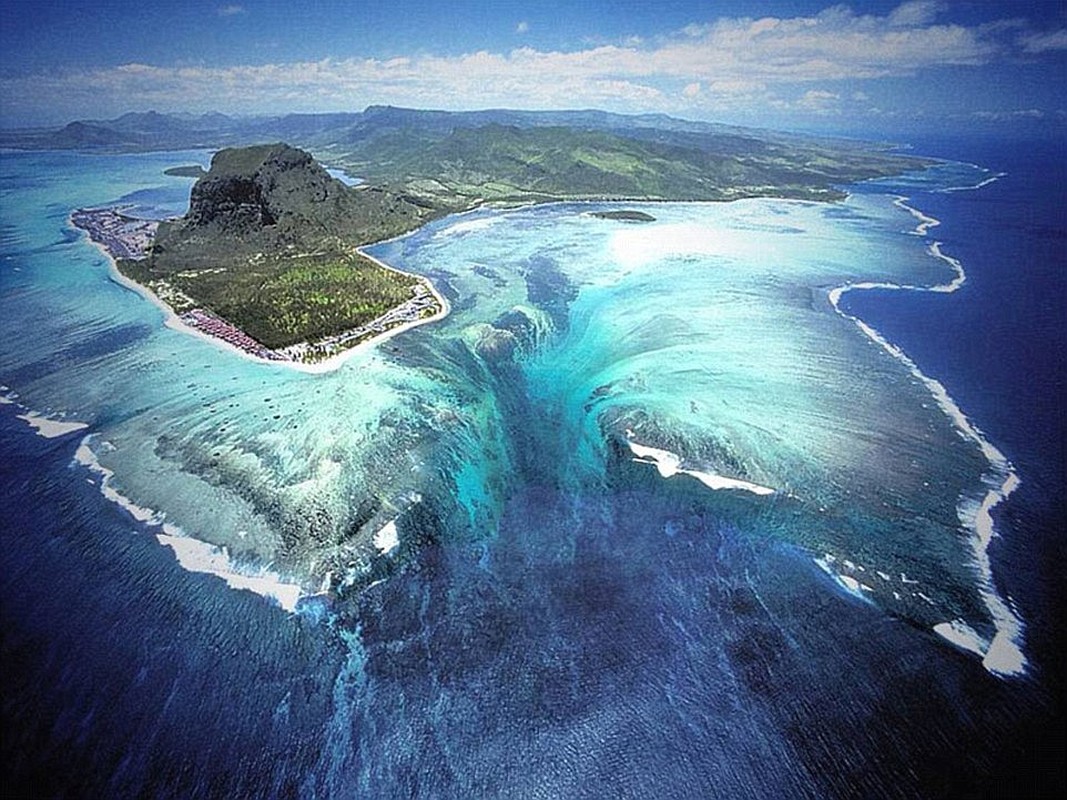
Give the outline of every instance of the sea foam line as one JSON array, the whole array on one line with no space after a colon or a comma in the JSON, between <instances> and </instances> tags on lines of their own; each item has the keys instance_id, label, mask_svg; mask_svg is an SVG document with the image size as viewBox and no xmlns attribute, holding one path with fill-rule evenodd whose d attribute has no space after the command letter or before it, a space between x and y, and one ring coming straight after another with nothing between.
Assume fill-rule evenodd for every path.
<instances>
[{"instance_id":1,"label":"sea foam line","mask_svg":"<svg viewBox=\"0 0 1067 800\"><path fill-rule=\"evenodd\" d=\"M304 596L303 588L297 584L285 582L279 574L266 568L250 569L235 562L224 547L219 547L187 535L177 526L166 521L163 513L138 505L114 488L111 484L115 472L102 465L90 446L91 434L82 439L73 461L99 476L100 491L105 498L121 507L140 523L161 529L155 536L158 542L172 550L179 565L188 571L211 574L222 579L230 588L248 590L274 602L289 613L296 613L298 601Z\"/></svg>"},{"instance_id":2,"label":"sea foam line","mask_svg":"<svg viewBox=\"0 0 1067 800\"><path fill-rule=\"evenodd\" d=\"M632 440L633 432L627 429L627 441L635 462L655 465L661 477L668 478L678 474L688 475L695 478L712 490L742 490L758 495L770 495L775 493L774 489L738 479L726 477L713 472L685 469L681 467L682 461L679 456L669 451L638 444Z\"/></svg>"},{"instance_id":3,"label":"sea foam line","mask_svg":"<svg viewBox=\"0 0 1067 800\"><path fill-rule=\"evenodd\" d=\"M0 384L0 405L15 405L26 413L17 414L16 418L25 422L34 429L37 435L47 438L57 438L89 427L87 423L50 417L28 408L18 401L18 394L6 386Z\"/></svg>"},{"instance_id":4,"label":"sea foam line","mask_svg":"<svg viewBox=\"0 0 1067 800\"><path fill-rule=\"evenodd\" d=\"M973 533L971 540L980 577L979 591L993 621L995 632L992 641L987 641L962 620L952 620L934 626L934 631L953 644L981 656L985 668L992 673L1003 676L1020 675L1026 671L1027 660L1022 652L1023 622L996 589L988 549L997 532L992 517L992 510L1018 488L1021 482L1010 461L965 414L940 382L922 372L912 359L868 323L840 309L840 298L851 290L884 289L947 293L957 291L967 280L961 262L942 252L940 241L935 241L927 248L930 254L948 264L956 274L949 283L927 286L873 282L852 283L832 289L827 296L836 313L856 324L862 332L905 366L930 392L941 409L952 421L961 435L977 444L993 469L983 480L989 488L980 504L961 503L958 512L961 523ZM906 196L893 199L896 206L911 213L919 222L914 231L915 235L923 235L941 222L908 205ZM994 176L979 185L985 185L1000 176Z\"/></svg>"},{"instance_id":5,"label":"sea foam line","mask_svg":"<svg viewBox=\"0 0 1067 800\"><path fill-rule=\"evenodd\" d=\"M980 189L1007 175L1005 172L997 172L973 186L965 186L947 187L937 190L939 193L948 193L962 191L968 191ZM971 163L969 166L985 170L977 165Z\"/></svg>"}]
</instances>

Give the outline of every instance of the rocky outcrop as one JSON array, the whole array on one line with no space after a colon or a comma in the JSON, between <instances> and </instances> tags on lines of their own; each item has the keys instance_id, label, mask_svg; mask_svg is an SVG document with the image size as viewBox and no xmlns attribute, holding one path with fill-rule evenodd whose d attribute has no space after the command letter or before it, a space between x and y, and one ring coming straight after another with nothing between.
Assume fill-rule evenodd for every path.
<instances>
[{"instance_id":1,"label":"rocky outcrop","mask_svg":"<svg viewBox=\"0 0 1067 800\"><path fill-rule=\"evenodd\" d=\"M292 223L306 223L321 215L311 206L323 203L330 195L331 183L336 183L314 160L309 153L282 144L277 144L232 150L222 150L213 158L210 170L193 188L184 227L191 229L210 226L240 235L261 233L264 228L277 226L280 220Z\"/></svg>"},{"instance_id":2,"label":"rocky outcrop","mask_svg":"<svg viewBox=\"0 0 1067 800\"><path fill-rule=\"evenodd\" d=\"M210 169L192 188L189 211L183 219L159 226L153 257L155 270L167 271L212 263L243 261L258 254L278 255L288 252L321 252L340 251L417 227L436 212L424 201L381 186L349 187L329 175L309 153L282 143L220 150L213 158Z\"/></svg>"}]
</instances>

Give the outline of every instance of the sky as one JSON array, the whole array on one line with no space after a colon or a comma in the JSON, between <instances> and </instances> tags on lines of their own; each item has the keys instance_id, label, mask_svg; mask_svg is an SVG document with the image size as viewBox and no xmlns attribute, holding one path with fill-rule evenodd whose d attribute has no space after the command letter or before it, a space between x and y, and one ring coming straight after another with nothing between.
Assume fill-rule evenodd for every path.
<instances>
[{"instance_id":1,"label":"sky","mask_svg":"<svg viewBox=\"0 0 1067 800\"><path fill-rule=\"evenodd\" d=\"M662 112L685 118L798 130L851 132L1011 126L1067 132L1067 0L857 0L839 5L823 0L526 0L352 0L348 1L187 0L181 3L120 0L4 0L0 5L0 126L60 125L75 119L108 119L129 111L258 114L360 110L373 103L453 110L487 108L565 109L595 108L626 113Z\"/></svg>"}]
</instances>

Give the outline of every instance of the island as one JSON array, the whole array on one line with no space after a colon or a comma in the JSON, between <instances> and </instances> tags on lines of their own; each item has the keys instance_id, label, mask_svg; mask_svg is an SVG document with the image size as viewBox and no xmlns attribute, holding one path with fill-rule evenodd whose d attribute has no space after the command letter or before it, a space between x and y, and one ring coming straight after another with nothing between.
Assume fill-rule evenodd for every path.
<instances>
[{"instance_id":1,"label":"island","mask_svg":"<svg viewBox=\"0 0 1067 800\"><path fill-rule=\"evenodd\" d=\"M438 112L372 106L360 114L297 115L248 123L218 114L194 120L131 114L110 122L73 123L60 131L19 140L17 146L139 150L258 138L276 129L307 143L307 150L283 142L242 144L217 150L206 173L198 164L168 168L165 174L197 178L185 217L159 222L134 219L129 207L80 209L70 218L115 259L118 272L172 310L185 325L261 359L292 364L323 364L365 340L442 317L448 304L425 278L402 273L368 256L364 247L411 232L437 218L491 204L500 207L549 202L722 201L765 196L831 203L846 196L840 185L924 168L932 162L895 153L886 146L753 131L662 117L633 117L595 112ZM591 216L628 223L653 223L653 214L626 208L598 208ZM356 185L334 178L331 171L362 176Z\"/></svg>"},{"instance_id":2,"label":"island","mask_svg":"<svg viewBox=\"0 0 1067 800\"><path fill-rule=\"evenodd\" d=\"M198 165L185 165L168 168L164 170L164 174L168 176L199 178L207 174L203 167Z\"/></svg>"},{"instance_id":3,"label":"island","mask_svg":"<svg viewBox=\"0 0 1067 800\"><path fill-rule=\"evenodd\" d=\"M645 212L634 210L610 210L592 212L591 216L601 219L629 222L653 222L656 218L652 215Z\"/></svg>"}]
</instances>

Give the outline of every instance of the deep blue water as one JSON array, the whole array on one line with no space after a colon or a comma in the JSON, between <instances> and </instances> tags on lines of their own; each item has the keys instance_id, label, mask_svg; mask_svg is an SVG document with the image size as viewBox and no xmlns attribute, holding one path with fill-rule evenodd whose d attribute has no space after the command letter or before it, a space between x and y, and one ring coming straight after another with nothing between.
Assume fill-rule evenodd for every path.
<instances>
[{"instance_id":1,"label":"deep blue water","mask_svg":"<svg viewBox=\"0 0 1067 800\"><path fill-rule=\"evenodd\" d=\"M930 234L965 265L969 283L952 296L882 291L847 295L846 304L906 350L926 373L942 381L968 414L1016 465L1024 485L1002 508L1001 538L993 547L995 577L1026 623L1029 676L1002 680L917 626L844 594L790 541L760 540L734 526L743 513L711 514L699 484L667 480L615 452L608 481L578 495L538 453L558 451L557 430L534 425L509 435L521 445L513 468L526 479L505 496L493 541L445 541L432 503L407 527L424 533L414 557L392 577L364 591L341 620L314 603L295 616L211 577L187 572L72 462L78 437L35 437L11 405L0 405L0 552L5 792L64 797L839 797L1002 796L1063 788L1063 676L1058 665L1064 618L1064 240L1063 153L961 142L924 142L918 151L985 164L1009 174L979 191L915 194L911 203L943 222ZM529 419L547 399L499 389L500 419ZM90 339L104 351L123 352L152 334L123 319L123 341ZM83 348L54 366L103 356ZM150 189L138 198L152 205L170 202ZM34 377L49 370L47 352L34 362ZM21 279L11 279L4 292L23 292Z\"/></svg>"},{"instance_id":2,"label":"deep blue water","mask_svg":"<svg viewBox=\"0 0 1067 800\"><path fill-rule=\"evenodd\" d=\"M1048 678L1062 699L1063 679L1056 654L1064 651L1065 596L1057 589L1067 576L1067 416L1067 216L1067 142L1047 139L1007 140L965 138L914 143L918 152L979 163L1005 176L977 191L923 194L915 200L920 209L943 222L930 235L944 242L944 251L962 260L969 278L962 290L947 296L887 291L849 295L847 304L906 349L927 372L944 380L963 409L989 431L1019 470L1024 484L1004 508L1006 536L992 546L1000 582L1029 614L1032 647L1042 652Z\"/></svg>"}]
</instances>

